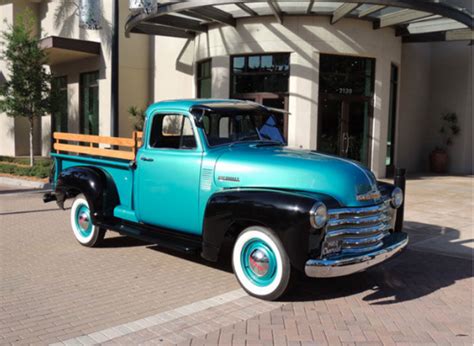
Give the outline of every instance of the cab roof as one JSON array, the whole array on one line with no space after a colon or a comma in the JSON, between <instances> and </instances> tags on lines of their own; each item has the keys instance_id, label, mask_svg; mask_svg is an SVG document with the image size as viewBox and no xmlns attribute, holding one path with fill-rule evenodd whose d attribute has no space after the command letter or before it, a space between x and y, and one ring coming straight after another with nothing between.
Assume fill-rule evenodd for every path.
<instances>
[{"instance_id":1,"label":"cab roof","mask_svg":"<svg viewBox=\"0 0 474 346\"><path fill-rule=\"evenodd\" d=\"M231 99L183 99L177 100L161 101L149 106L147 110L147 114L150 114L156 111L163 110L169 110L187 112L192 108L199 108L197 107L209 108L214 110L231 109L244 109L253 108L251 109L260 108L264 108L256 103L246 101Z\"/></svg>"}]
</instances>

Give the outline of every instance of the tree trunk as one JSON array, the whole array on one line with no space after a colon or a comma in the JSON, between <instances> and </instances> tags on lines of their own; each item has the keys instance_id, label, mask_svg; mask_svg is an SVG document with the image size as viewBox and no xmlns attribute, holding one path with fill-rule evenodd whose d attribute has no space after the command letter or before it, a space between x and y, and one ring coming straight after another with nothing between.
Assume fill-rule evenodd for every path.
<instances>
[{"instance_id":1,"label":"tree trunk","mask_svg":"<svg viewBox=\"0 0 474 346\"><path fill-rule=\"evenodd\" d=\"M34 122L34 118L32 117L29 118L30 126L29 136L30 152L29 150L30 158L30 165L31 167L34 165L34 161L33 142L33 138Z\"/></svg>"}]
</instances>

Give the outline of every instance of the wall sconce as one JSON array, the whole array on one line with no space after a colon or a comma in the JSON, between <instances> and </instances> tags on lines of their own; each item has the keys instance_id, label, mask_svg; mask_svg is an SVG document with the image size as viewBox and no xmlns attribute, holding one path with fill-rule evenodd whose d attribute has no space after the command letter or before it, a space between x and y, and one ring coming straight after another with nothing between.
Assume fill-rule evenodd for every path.
<instances>
[{"instance_id":1,"label":"wall sconce","mask_svg":"<svg viewBox=\"0 0 474 346\"><path fill-rule=\"evenodd\" d=\"M101 23L101 16L102 18L101 9L101 0L81 0L79 8L79 27L89 30L99 30L102 28Z\"/></svg>"}]
</instances>

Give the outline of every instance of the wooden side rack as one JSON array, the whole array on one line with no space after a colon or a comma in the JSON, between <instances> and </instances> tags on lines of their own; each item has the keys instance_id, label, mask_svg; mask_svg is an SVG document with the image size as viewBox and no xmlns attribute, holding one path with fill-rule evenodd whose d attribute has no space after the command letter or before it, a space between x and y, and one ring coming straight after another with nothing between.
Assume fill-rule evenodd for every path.
<instances>
[{"instance_id":1,"label":"wooden side rack","mask_svg":"<svg viewBox=\"0 0 474 346\"><path fill-rule=\"evenodd\" d=\"M78 134L70 133L54 132L53 137L55 141L53 147L56 153L65 152L114 158L128 160L135 160L136 154L139 147L142 145L143 133L134 131L131 138L111 137L103 136ZM100 147L100 144L121 147L118 149L106 148Z\"/></svg>"}]
</instances>

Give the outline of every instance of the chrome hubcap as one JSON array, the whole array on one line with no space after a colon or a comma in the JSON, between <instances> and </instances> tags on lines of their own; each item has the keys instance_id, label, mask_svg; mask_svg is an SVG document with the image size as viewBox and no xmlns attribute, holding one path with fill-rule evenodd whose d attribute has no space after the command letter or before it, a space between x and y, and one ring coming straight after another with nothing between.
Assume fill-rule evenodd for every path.
<instances>
[{"instance_id":1,"label":"chrome hubcap","mask_svg":"<svg viewBox=\"0 0 474 346\"><path fill-rule=\"evenodd\" d=\"M269 268L269 259L267 255L262 251L260 249L256 249L250 254L249 261L249 266L252 271L256 276L261 277L265 276L268 272Z\"/></svg>"},{"instance_id":2,"label":"chrome hubcap","mask_svg":"<svg viewBox=\"0 0 474 346\"><path fill-rule=\"evenodd\" d=\"M86 230L89 228L89 224L90 222L88 214L86 212L82 212L79 214L78 221L78 222L81 228L85 230Z\"/></svg>"}]
</instances>

